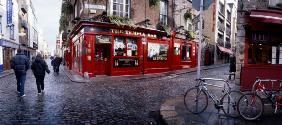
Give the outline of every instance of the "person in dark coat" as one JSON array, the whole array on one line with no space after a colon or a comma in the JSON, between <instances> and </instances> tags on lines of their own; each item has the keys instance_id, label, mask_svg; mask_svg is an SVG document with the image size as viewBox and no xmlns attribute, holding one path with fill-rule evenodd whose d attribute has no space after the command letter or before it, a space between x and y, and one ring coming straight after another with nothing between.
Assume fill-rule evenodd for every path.
<instances>
[{"instance_id":1,"label":"person in dark coat","mask_svg":"<svg viewBox=\"0 0 282 125\"><path fill-rule=\"evenodd\" d=\"M234 75L235 78L236 66L236 58L234 54L231 54L230 57L230 65L229 69L230 67L229 71L230 75L229 74L229 79L231 79L231 75Z\"/></svg>"},{"instance_id":2,"label":"person in dark coat","mask_svg":"<svg viewBox=\"0 0 282 125\"><path fill-rule=\"evenodd\" d=\"M53 67L54 72L58 74L59 74L59 68L62 61L62 58L58 56L56 56L55 59L52 60L51 63Z\"/></svg>"},{"instance_id":3,"label":"person in dark coat","mask_svg":"<svg viewBox=\"0 0 282 125\"><path fill-rule=\"evenodd\" d=\"M17 90L20 97L24 97L25 96L24 91L25 82L26 78L26 73L29 68L29 59L23 54L21 49L18 49L17 52L17 54L12 58L11 63L11 67L14 71L16 76L17 84Z\"/></svg>"},{"instance_id":4,"label":"person in dark coat","mask_svg":"<svg viewBox=\"0 0 282 125\"><path fill-rule=\"evenodd\" d=\"M50 71L47 64L43 58L41 54L38 54L32 64L31 67L32 70L36 79L36 81L38 93L39 94L44 91L44 83L45 73L46 71L49 75Z\"/></svg>"}]
</instances>

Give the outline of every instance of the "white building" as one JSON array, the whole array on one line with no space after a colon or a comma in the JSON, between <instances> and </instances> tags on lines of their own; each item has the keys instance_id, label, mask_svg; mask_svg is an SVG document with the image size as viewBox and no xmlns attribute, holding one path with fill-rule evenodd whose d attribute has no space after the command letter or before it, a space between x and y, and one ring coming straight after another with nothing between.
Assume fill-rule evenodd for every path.
<instances>
[{"instance_id":1,"label":"white building","mask_svg":"<svg viewBox=\"0 0 282 125\"><path fill-rule=\"evenodd\" d=\"M36 50L38 47L38 36L37 21L37 17L36 17L34 8L32 3L31 0L20 0L19 3L19 16L18 14L19 22L19 27L20 33L19 42L21 46L22 50L23 49L26 56L30 57L36 54Z\"/></svg>"},{"instance_id":2,"label":"white building","mask_svg":"<svg viewBox=\"0 0 282 125\"><path fill-rule=\"evenodd\" d=\"M17 0L0 0L0 72L2 72L4 70L9 70L10 68L10 61L15 54L16 52L16 48L17 50L19 46L18 27L18 22L19 24L18 17L19 8L18 5Z\"/></svg>"},{"instance_id":3,"label":"white building","mask_svg":"<svg viewBox=\"0 0 282 125\"><path fill-rule=\"evenodd\" d=\"M44 56L46 58L48 55L48 45L46 41L43 37L43 33L44 32L40 31L38 37L38 46L37 53L43 54L41 55Z\"/></svg>"}]
</instances>

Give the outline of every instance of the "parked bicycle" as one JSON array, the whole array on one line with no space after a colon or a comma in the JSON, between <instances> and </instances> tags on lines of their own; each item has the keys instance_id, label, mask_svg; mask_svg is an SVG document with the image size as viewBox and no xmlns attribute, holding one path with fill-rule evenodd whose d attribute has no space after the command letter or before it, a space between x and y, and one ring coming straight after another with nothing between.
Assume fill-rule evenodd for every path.
<instances>
[{"instance_id":1,"label":"parked bicycle","mask_svg":"<svg viewBox=\"0 0 282 125\"><path fill-rule=\"evenodd\" d=\"M188 89L186 93L185 92L184 100L185 106L189 112L196 114L201 113L206 110L206 109L208 105L208 97L212 99L214 103L215 108L219 110L222 109L225 115L229 116L230 117L239 117L239 114L237 110L237 102L239 97L243 94L239 91L237 91L231 90L231 88L228 80L212 78L199 78L201 79L196 79L197 83L195 87ZM210 91L208 86L218 87L219 88L223 88L221 91L221 98L219 98L215 95L213 91ZM210 84L206 81L223 82L223 86L221 85Z\"/></svg>"},{"instance_id":2,"label":"parked bicycle","mask_svg":"<svg viewBox=\"0 0 282 125\"><path fill-rule=\"evenodd\" d=\"M249 120L255 120L262 116L263 112L264 101L262 100L262 96L266 97L266 100L270 100L269 101L274 109L274 114L276 114L278 109L278 108L282 108L282 96L278 94L281 90L282 86L282 80L268 79L263 79L257 78L252 87L252 89L251 93L247 93L245 94L241 97L240 98L238 102L238 109L239 113L244 119Z\"/></svg>"}]
</instances>

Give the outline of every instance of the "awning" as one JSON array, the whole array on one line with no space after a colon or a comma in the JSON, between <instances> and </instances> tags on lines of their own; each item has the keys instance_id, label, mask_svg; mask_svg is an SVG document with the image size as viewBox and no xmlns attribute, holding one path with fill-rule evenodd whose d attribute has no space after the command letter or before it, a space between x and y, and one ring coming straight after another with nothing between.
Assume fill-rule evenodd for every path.
<instances>
[{"instance_id":1,"label":"awning","mask_svg":"<svg viewBox=\"0 0 282 125\"><path fill-rule=\"evenodd\" d=\"M252 10L250 15L251 19L255 19L257 21L267 23L282 24L282 12L277 11L263 10Z\"/></svg>"},{"instance_id":2,"label":"awning","mask_svg":"<svg viewBox=\"0 0 282 125\"><path fill-rule=\"evenodd\" d=\"M219 50L225 53L232 54L233 54L232 50L219 46L218 45Z\"/></svg>"}]
</instances>

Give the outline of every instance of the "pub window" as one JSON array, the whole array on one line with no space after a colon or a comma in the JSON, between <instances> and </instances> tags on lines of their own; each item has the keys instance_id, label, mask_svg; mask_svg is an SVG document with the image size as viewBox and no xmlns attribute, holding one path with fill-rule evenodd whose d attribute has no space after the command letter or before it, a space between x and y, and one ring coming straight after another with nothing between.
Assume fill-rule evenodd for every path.
<instances>
[{"instance_id":1,"label":"pub window","mask_svg":"<svg viewBox=\"0 0 282 125\"><path fill-rule=\"evenodd\" d=\"M182 48L182 59L183 61L187 61L191 59L191 52L192 48L191 45L183 45Z\"/></svg>"},{"instance_id":2,"label":"pub window","mask_svg":"<svg viewBox=\"0 0 282 125\"><path fill-rule=\"evenodd\" d=\"M282 46L269 45L269 44L256 43L254 44L250 44L248 51L248 64L282 64Z\"/></svg>"},{"instance_id":3,"label":"pub window","mask_svg":"<svg viewBox=\"0 0 282 125\"><path fill-rule=\"evenodd\" d=\"M164 44L152 43L148 43L148 60L152 61L159 60L167 60L168 52L168 45Z\"/></svg>"},{"instance_id":4,"label":"pub window","mask_svg":"<svg viewBox=\"0 0 282 125\"><path fill-rule=\"evenodd\" d=\"M125 49L126 45L125 47L126 43L125 45L125 39L121 37L115 37L114 42L114 56L126 56Z\"/></svg>"},{"instance_id":5,"label":"pub window","mask_svg":"<svg viewBox=\"0 0 282 125\"><path fill-rule=\"evenodd\" d=\"M174 43L174 55L180 55L180 44L178 43Z\"/></svg>"},{"instance_id":6,"label":"pub window","mask_svg":"<svg viewBox=\"0 0 282 125\"><path fill-rule=\"evenodd\" d=\"M127 56L137 56L137 43L136 39L134 39L128 38L127 41Z\"/></svg>"},{"instance_id":7,"label":"pub window","mask_svg":"<svg viewBox=\"0 0 282 125\"><path fill-rule=\"evenodd\" d=\"M168 12L167 13L168 8L167 1L165 0L161 0L160 3L160 23L164 25L167 25L167 20L168 16L167 18Z\"/></svg>"},{"instance_id":8,"label":"pub window","mask_svg":"<svg viewBox=\"0 0 282 125\"><path fill-rule=\"evenodd\" d=\"M110 5L112 5L111 14L114 15L127 18L130 18L130 0L111 0L112 4Z\"/></svg>"}]
</instances>

